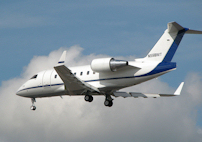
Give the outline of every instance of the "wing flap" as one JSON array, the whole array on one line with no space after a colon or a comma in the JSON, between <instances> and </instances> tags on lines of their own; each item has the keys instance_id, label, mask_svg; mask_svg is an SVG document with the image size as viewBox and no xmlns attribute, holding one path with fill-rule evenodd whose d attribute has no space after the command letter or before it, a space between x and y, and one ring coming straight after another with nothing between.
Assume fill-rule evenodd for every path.
<instances>
[{"instance_id":1,"label":"wing flap","mask_svg":"<svg viewBox=\"0 0 202 142\"><path fill-rule=\"evenodd\" d=\"M131 92L113 92L113 96L118 97L125 97L123 98L130 97L138 98L140 97L147 98L151 98L166 97L176 96L180 95L182 89L184 84L184 82L182 82L177 89L174 94L150 94L152 93L148 94L150 93L147 94L147 93Z\"/></svg>"},{"instance_id":2,"label":"wing flap","mask_svg":"<svg viewBox=\"0 0 202 142\"><path fill-rule=\"evenodd\" d=\"M129 97L140 98L138 97L149 98L154 98L161 97L161 95L159 94L148 94L133 92L113 92L113 96L118 97L123 97L124 98Z\"/></svg>"},{"instance_id":3,"label":"wing flap","mask_svg":"<svg viewBox=\"0 0 202 142\"><path fill-rule=\"evenodd\" d=\"M131 92L131 95L136 98L141 97L147 98L151 97L156 98L156 97L160 97L160 95L158 94L149 94L137 93Z\"/></svg>"}]
</instances>

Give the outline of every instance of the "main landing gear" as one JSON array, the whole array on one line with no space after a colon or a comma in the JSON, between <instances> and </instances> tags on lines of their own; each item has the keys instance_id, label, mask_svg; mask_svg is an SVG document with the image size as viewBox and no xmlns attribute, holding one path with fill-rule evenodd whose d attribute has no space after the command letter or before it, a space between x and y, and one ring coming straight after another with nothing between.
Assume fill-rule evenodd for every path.
<instances>
[{"instance_id":1,"label":"main landing gear","mask_svg":"<svg viewBox=\"0 0 202 142\"><path fill-rule=\"evenodd\" d=\"M112 107L113 105L113 100L110 95L106 95L105 102L104 100L104 105L108 107ZM92 102L93 100L93 96L88 94L86 94L84 98L84 100L88 102Z\"/></svg>"},{"instance_id":2,"label":"main landing gear","mask_svg":"<svg viewBox=\"0 0 202 142\"><path fill-rule=\"evenodd\" d=\"M108 107L112 107L113 103L113 101L111 100L107 100L107 98L104 102L104 105Z\"/></svg>"},{"instance_id":3,"label":"main landing gear","mask_svg":"<svg viewBox=\"0 0 202 142\"><path fill-rule=\"evenodd\" d=\"M104 105L108 107L112 107L113 105L113 100L110 95L106 95L105 102L104 100Z\"/></svg>"},{"instance_id":4,"label":"main landing gear","mask_svg":"<svg viewBox=\"0 0 202 142\"><path fill-rule=\"evenodd\" d=\"M32 106L29 108L34 111L36 110L36 105L35 107L34 102L36 102L35 98L31 98Z\"/></svg>"},{"instance_id":5,"label":"main landing gear","mask_svg":"<svg viewBox=\"0 0 202 142\"><path fill-rule=\"evenodd\" d=\"M85 95L84 99L86 100L84 101L91 102L93 101L93 96L89 95Z\"/></svg>"}]
</instances>

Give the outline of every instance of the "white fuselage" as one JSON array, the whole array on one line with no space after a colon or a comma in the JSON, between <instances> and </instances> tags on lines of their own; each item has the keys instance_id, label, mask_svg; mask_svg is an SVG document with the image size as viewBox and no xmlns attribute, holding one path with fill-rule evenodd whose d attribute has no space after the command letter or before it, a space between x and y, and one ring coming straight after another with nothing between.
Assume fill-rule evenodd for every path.
<instances>
[{"instance_id":1,"label":"white fuselage","mask_svg":"<svg viewBox=\"0 0 202 142\"><path fill-rule=\"evenodd\" d=\"M129 61L129 66L126 67L118 70L114 72L105 72L101 73L95 72L91 69L90 65L75 67L71 67L69 68L74 75L81 80L97 88L102 92L113 91L141 83L148 80L155 78L172 70L176 68L175 67L163 69L159 71L152 73L151 72L156 69L159 63L157 62L141 61L135 60L137 61ZM36 77L29 80L20 87L17 93L19 95L25 97L35 98L40 97L47 97L56 96L67 95L71 95L73 94L68 94L65 90L64 84L60 77L54 69L50 70L46 70L38 73ZM134 66L138 66L142 69L138 68L134 67Z\"/></svg>"}]
</instances>

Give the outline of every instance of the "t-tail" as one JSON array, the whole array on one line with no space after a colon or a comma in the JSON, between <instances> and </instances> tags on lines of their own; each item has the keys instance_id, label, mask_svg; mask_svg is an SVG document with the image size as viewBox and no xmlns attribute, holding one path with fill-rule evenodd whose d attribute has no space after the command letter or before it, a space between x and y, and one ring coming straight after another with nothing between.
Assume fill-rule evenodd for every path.
<instances>
[{"instance_id":1,"label":"t-tail","mask_svg":"<svg viewBox=\"0 0 202 142\"><path fill-rule=\"evenodd\" d=\"M145 59L149 61L166 62L171 62L172 59L183 37L185 33L188 34L202 34L202 31L192 30L191 29L182 27L182 26L175 22L171 22L167 24L167 28L164 33L145 58Z\"/></svg>"}]
</instances>

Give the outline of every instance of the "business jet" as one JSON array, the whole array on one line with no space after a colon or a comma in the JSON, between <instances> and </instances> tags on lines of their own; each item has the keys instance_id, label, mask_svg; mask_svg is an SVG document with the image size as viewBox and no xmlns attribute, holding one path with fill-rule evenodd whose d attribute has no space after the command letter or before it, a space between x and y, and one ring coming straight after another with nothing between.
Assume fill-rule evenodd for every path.
<instances>
[{"instance_id":1,"label":"business jet","mask_svg":"<svg viewBox=\"0 0 202 142\"><path fill-rule=\"evenodd\" d=\"M47 70L37 73L19 88L16 94L23 97L31 98L32 105L30 109L32 110L36 110L35 101L36 103L36 98L48 97L57 96L61 96L65 95L76 96L83 95L86 102L93 102L93 96L100 95L106 96L105 97L104 105L110 108L113 104L113 97L132 97L136 98L141 97L147 98L150 97L154 98L163 97L176 96L180 95L184 82L181 83L177 89L173 94L148 94L137 92L124 92L118 90L131 86L136 85L141 83L158 77L164 74L176 69L176 63L171 61L185 33L186 34L202 34L202 31L193 30L183 27L175 22L171 22L167 24L167 28L161 37L151 50L146 57L142 58L135 59L134 61L118 60L112 57L108 58L101 58L92 60L91 65L73 67L69 67L65 66L66 51L64 51L58 62L59 63L50 70Z\"/></svg>"}]
</instances>

